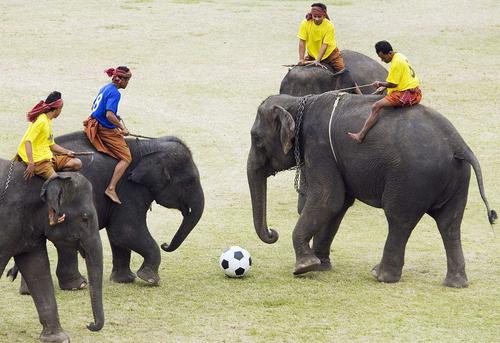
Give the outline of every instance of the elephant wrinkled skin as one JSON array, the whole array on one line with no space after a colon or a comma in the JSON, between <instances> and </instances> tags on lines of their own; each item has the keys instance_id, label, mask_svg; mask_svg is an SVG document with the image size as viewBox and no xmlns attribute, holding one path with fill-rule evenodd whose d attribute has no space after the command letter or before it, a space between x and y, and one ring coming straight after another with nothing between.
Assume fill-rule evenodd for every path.
<instances>
[{"instance_id":1,"label":"elephant wrinkled skin","mask_svg":"<svg viewBox=\"0 0 500 343\"><path fill-rule=\"evenodd\" d=\"M354 86L353 81L359 86L370 84L377 80L382 81L386 79L388 74L387 70L378 62L367 56L357 52L349 50L344 50L341 52L343 57L346 71L349 73L350 77L346 77L346 73L335 73L330 70L312 66L296 66L288 71L281 83L279 93L297 96L302 96L310 94L319 94L330 91L348 88L347 92L354 93ZM368 86L359 88L363 94L372 94L376 89L372 86Z\"/></svg>"},{"instance_id":2,"label":"elephant wrinkled skin","mask_svg":"<svg viewBox=\"0 0 500 343\"><path fill-rule=\"evenodd\" d=\"M133 282L136 276L130 269L131 250L135 251L144 257L144 262L136 274L151 285L157 285L160 280L158 270L161 259L160 250L150 233L146 223L146 215L153 201L165 207L179 210L184 217L170 244L165 243L160 246L167 252L175 251L182 243L199 221L204 209L204 196L199 174L189 149L182 141L175 137L161 137L150 140L126 139L133 157L133 161L117 185L117 193L122 201L121 205L113 203L104 193L117 161L107 155L96 152L94 157L82 156L83 166L80 172L93 184L94 198L98 216L99 228L106 228L113 255L113 265L111 280L122 283ZM59 249L57 272L61 288L66 289L78 288L84 279L78 271L77 255L75 250ZM55 138L57 143L74 151L96 151L82 132L76 132Z\"/></svg>"},{"instance_id":3,"label":"elephant wrinkled skin","mask_svg":"<svg viewBox=\"0 0 500 343\"><path fill-rule=\"evenodd\" d=\"M76 173L59 173L59 177L44 182L39 176L27 181L22 177L26 165L15 161L9 184L0 208L0 276L1 276L9 260L13 257L17 266L22 273L35 303L43 329L40 337L41 341L56 342L68 342L69 338L60 325L46 246L46 239L52 241L57 248L78 249L84 253L89 277L91 302L95 321L87 327L92 331L99 331L104 326L104 314L102 300L102 283L103 265L102 248L97 221L97 216L92 197L92 186L83 176ZM66 214L64 222L49 227L47 206L53 208L58 215ZM3 190L8 177L11 162L0 158L0 178Z\"/></svg>"},{"instance_id":4,"label":"elephant wrinkled skin","mask_svg":"<svg viewBox=\"0 0 500 343\"><path fill-rule=\"evenodd\" d=\"M466 287L468 283L460 237L460 227L467 199L471 164L475 172L481 195L486 205L490 224L496 219L496 212L490 209L485 196L480 166L473 153L450 122L436 111L422 105L405 108L389 108L382 111L381 119L367 135L363 144L356 143L346 133L360 128L369 114L371 106L381 96L340 94L333 91L305 98L279 95L268 97L259 107L251 132L252 142L247 164L247 175L251 194L254 224L257 235L266 243L274 243L278 238L277 232L267 227L266 215L267 201L267 178L275 173L295 167L294 146L299 143L301 159L307 183L303 207L293 233L293 243L296 256L295 275L310 271L330 269L330 247L344 215L355 199L384 210L389 226L388 234L382 259L372 272L379 281L396 282L400 280L404 259L405 246L413 229L423 215L428 214L435 220L444 243L448 264L447 276L443 284L453 287ZM300 101L306 101L298 143L294 138ZM334 111L334 102L339 97L338 105ZM312 248L308 245L313 238Z\"/></svg>"}]
</instances>

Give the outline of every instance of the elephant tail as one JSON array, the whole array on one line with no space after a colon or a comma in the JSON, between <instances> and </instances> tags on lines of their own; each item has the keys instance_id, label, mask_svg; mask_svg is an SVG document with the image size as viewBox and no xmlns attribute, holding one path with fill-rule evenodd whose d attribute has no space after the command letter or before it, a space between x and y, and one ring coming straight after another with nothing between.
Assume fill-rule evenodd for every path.
<instances>
[{"instance_id":1,"label":"elephant tail","mask_svg":"<svg viewBox=\"0 0 500 343\"><path fill-rule=\"evenodd\" d=\"M481 197L486 207L487 211L488 218L491 225L493 225L495 221L498 217L496 211L490 208L485 192L484 187L482 174L481 169L479 162L474 154L470 148L466 146L466 149L463 150L463 152L456 152L454 156L455 158L464 160L468 162L473 168L475 173Z\"/></svg>"}]
</instances>

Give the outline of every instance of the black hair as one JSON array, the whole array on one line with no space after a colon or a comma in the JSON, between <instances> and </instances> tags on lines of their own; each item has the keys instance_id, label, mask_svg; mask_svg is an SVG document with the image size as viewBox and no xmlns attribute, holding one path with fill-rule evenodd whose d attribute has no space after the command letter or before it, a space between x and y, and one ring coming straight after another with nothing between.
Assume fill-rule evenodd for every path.
<instances>
[{"instance_id":1,"label":"black hair","mask_svg":"<svg viewBox=\"0 0 500 343\"><path fill-rule=\"evenodd\" d=\"M126 66L121 66L117 67L117 70L120 70L125 72L129 72L131 70Z\"/></svg>"},{"instance_id":2,"label":"black hair","mask_svg":"<svg viewBox=\"0 0 500 343\"><path fill-rule=\"evenodd\" d=\"M387 54L394 50L393 49L390 43L386 41L380 41L375 44L375 49L377 54L379 54L379 52L382 52L383 54Z\"/></svg>"},{"instance_id":3,"label":"black hair","mask_svg":"<svg viewBox=\"0 0 500 343\"><path fill-rule=\"evenodd\" d=\"M325 11L327 11L327 6L325 4L321 3L314 3L310 6L313 7L319 7L323 9Z\"/></svg>"},{"instance_id":4,"label":"black hair","mask_svg":"<svg viewBox=\"0 0 500 343\"><path fill-rule=\"evenodd\" d=\"M48 104L58 100L62 98L62 97L61 93L57 91L54 91L50 93L44 102Z\"/></svg>"}]
</instances>

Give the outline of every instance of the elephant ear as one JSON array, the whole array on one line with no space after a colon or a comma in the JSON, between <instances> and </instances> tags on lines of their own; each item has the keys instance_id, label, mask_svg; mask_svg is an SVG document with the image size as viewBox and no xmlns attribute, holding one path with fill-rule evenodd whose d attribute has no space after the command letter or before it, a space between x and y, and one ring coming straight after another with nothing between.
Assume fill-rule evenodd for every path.
<instances>
[{"instance_id":1,"label":"elephant ear","mask_svg":"<svg viewBox=\"0 0 500 343\"><path fill-rule=\"evenodd\" d=\"M62 175L56 174L56 176L45 181L41 189L40 196L42 200L42 201L46 202L47 200L47 190L50 183L55 180L58 179L64 180L72 178L68 175ZM59 190L62 192L62 189Z\"/></svg>"},{"instance_id":2,"label":"elephant ear","mask_svg":"<svg viewBox=\"0 0 500 343\"><path fill-rule=\"evenodd\" d=\"M295 124L294 120L291 114L287 110L280 106L276 105L273 107L273 111L276 119L275 119L278 123L278 127L280 131L280 139L282 147L284 154L287 154L293 146L292 141L294 136Z\"/></svg>"},{"instance_id":3,"label":"elephant ear","mask_svg":"<svg viewBox=\"0 0 500 343\"><path fill-rule=\"evenodd\" d=\"M149 185L153 183L158 180L162 180L168 182L171 177L167 167L155 160L155 154L151 154L142 158L139 162L137 166L131 171L127 179L136 183L145 185Z\"/></svg>"},{"instance_id":4,"label":"elephant ear","mask_svg":"<svg viewBox=\"0 0 500 343\"><path fill-rule=\"evenodd\" d=\"M58 175L57 176L49 179L43 184L40 195L41 199L45 202L59 215L62 213L61 206L63 200L64 188L64 183L70 182L71 178L69 175Z\"/></svg>"}]
</instances>

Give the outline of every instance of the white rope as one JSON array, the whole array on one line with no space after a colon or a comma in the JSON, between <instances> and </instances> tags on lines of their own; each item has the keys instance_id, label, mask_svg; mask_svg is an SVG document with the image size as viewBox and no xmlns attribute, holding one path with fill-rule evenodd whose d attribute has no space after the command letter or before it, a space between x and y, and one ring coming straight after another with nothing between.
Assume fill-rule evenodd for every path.
<instances>
[{"instance_id":1,"label":"white rope","mask_svg":"<svg viewBox=\"0 0 500 343\"><path fill-rule=\"evenodd\" d=\"M333 106L329 123L329 140L332 153L334 157L336 163L338 163L336 155L334 149L333 145L331 132L332 130L332 122L334 113L337 106L342 95L346 94L348 93L342 92L338 93L338 94Z\"/></svg>"}]
</instances>

